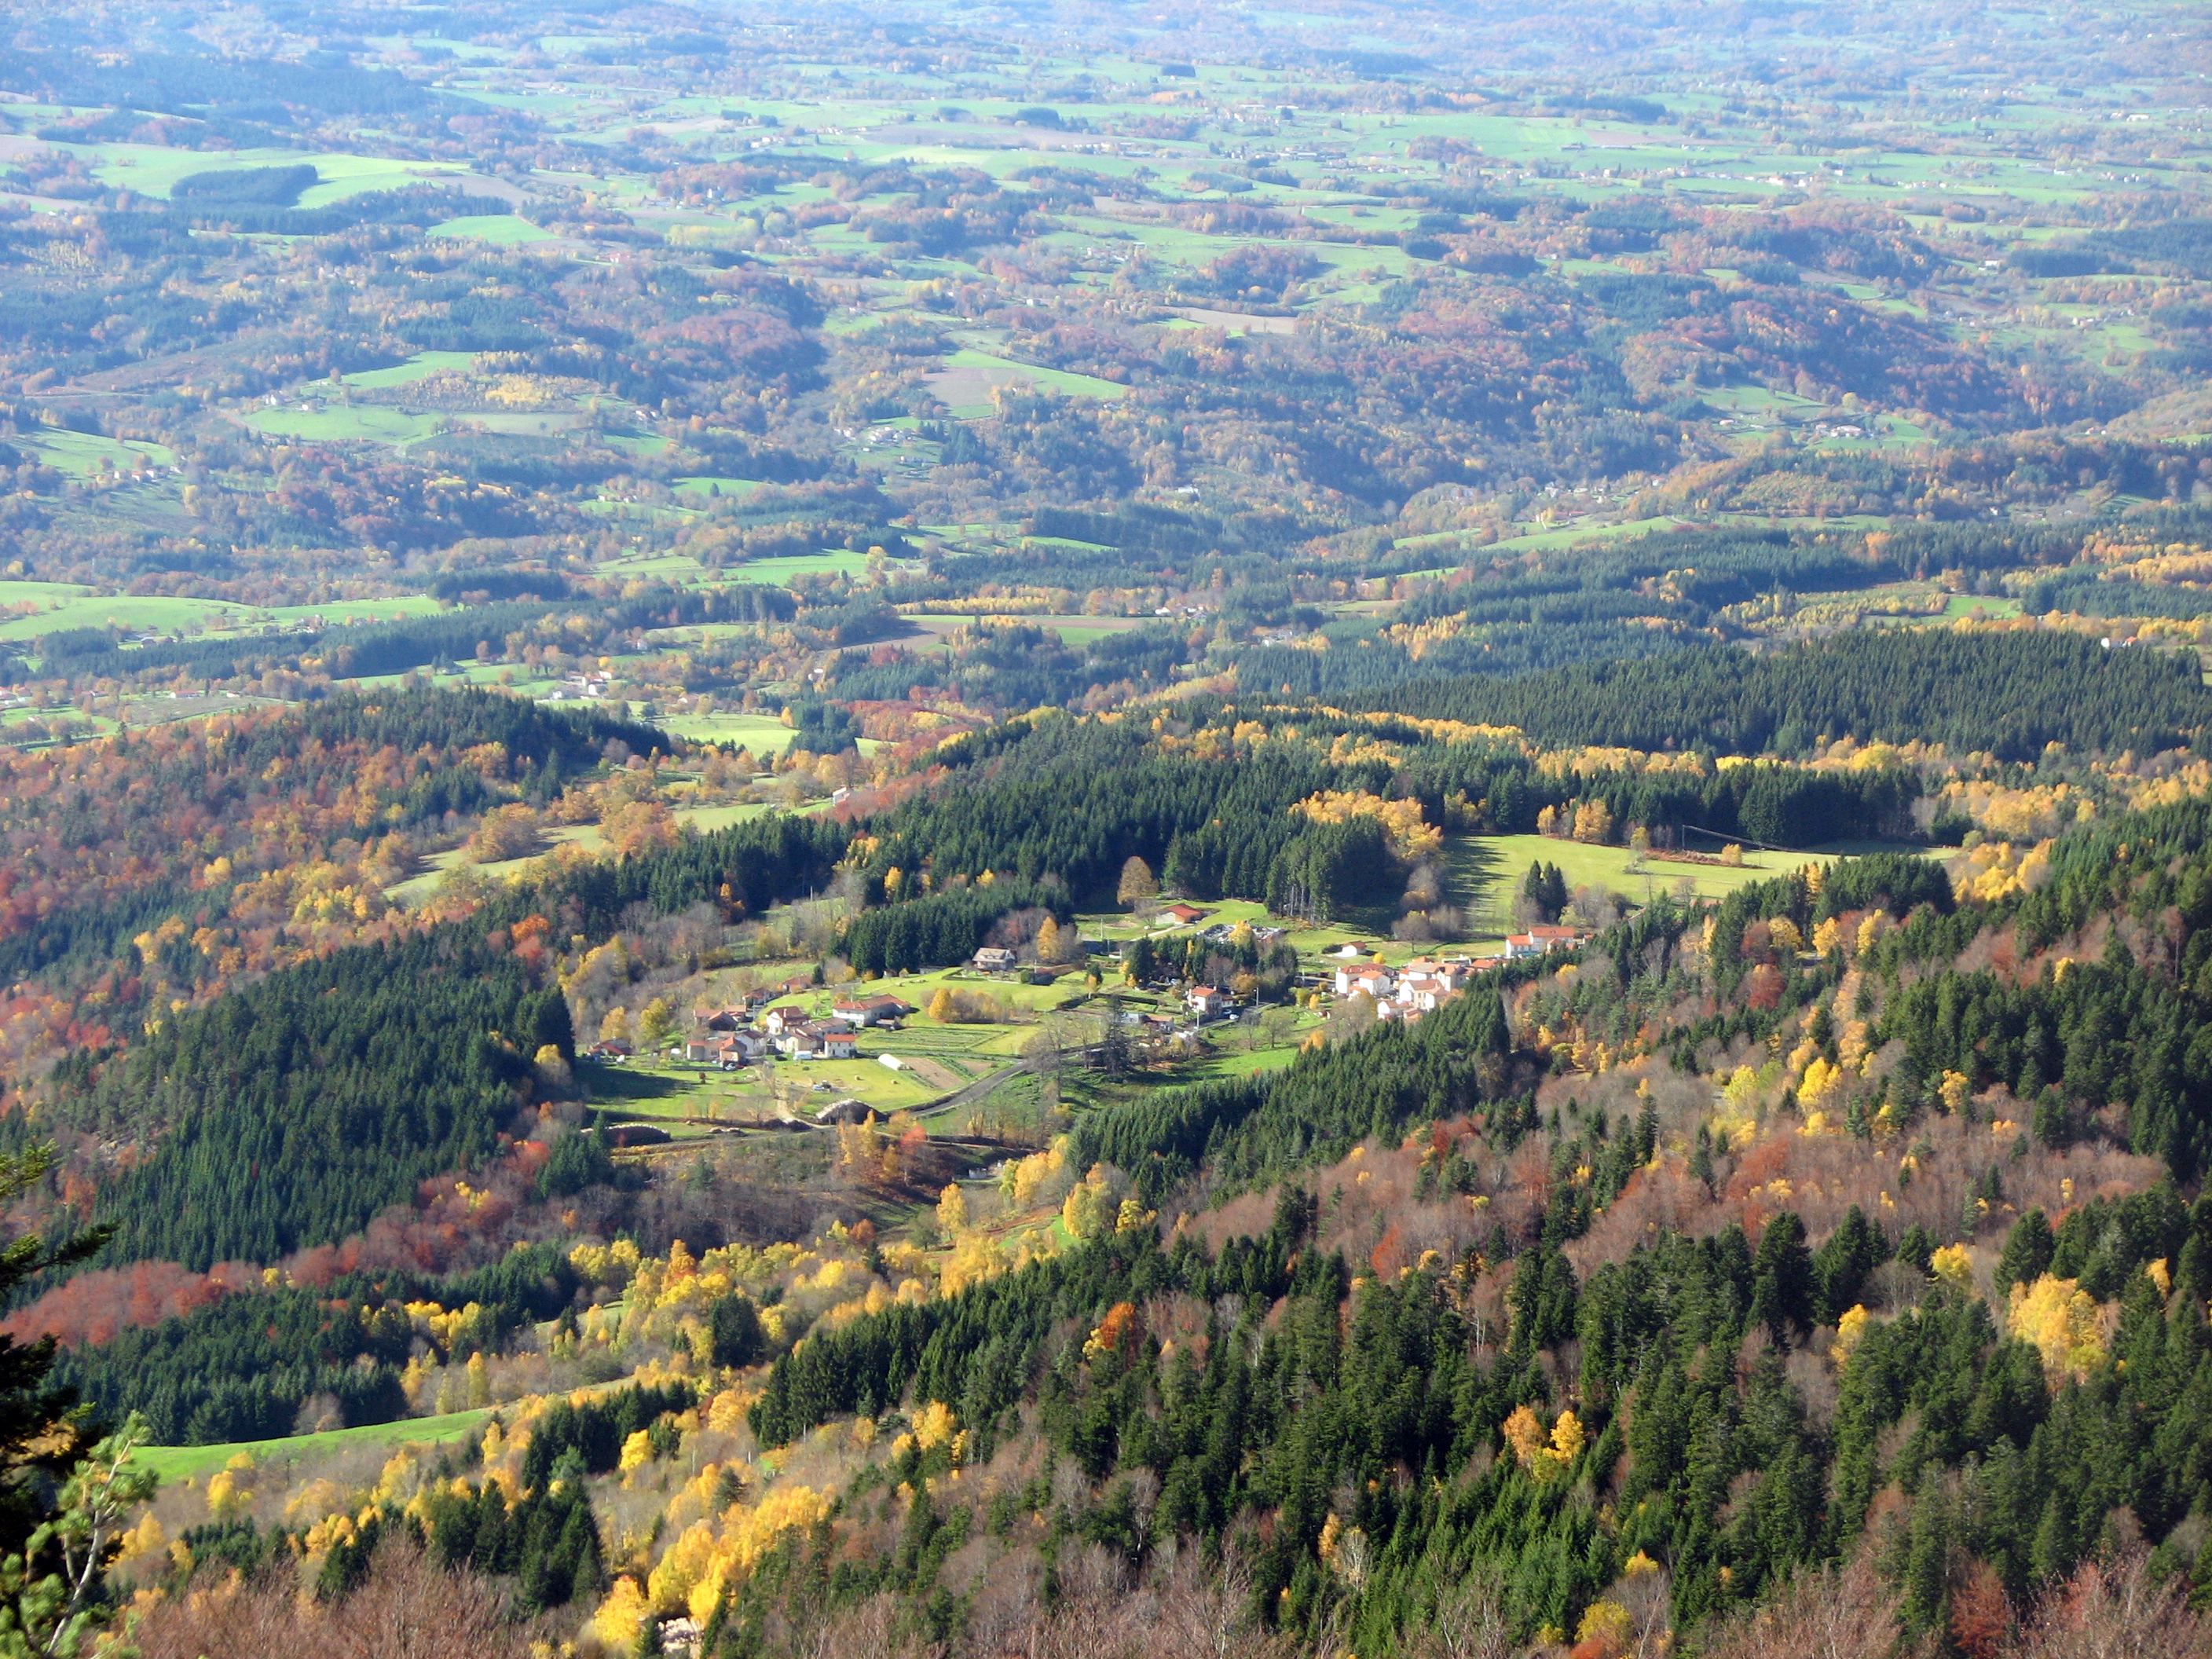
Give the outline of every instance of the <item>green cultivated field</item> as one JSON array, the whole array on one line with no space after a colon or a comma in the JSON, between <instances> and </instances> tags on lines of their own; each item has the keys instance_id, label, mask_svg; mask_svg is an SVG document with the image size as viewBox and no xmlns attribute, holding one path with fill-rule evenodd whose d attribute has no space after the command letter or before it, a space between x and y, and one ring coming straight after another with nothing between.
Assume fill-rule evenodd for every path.
<instances>
[{"instance_id":1,"label":"green cultivated field","mask_svg":"<svg viewBox=\"0 0 2212 1659\"><path fill-rule=\"evenodd\" d=\"M1667 894L1686 878L1700 897L1720 897L1742 885L1784 875L1808 863L1825 866L1840 854L1813 852L1778 854L1747 849L1742 868L1674 862L1655 857L1632 869L1633 855L1626 847L1595 846L1538 835L1448 837L1445 855L1462 902L1478 902L1486 918L1506 919L1529 864L1539 861L1558 866L1570 890L1586 885L1604 886L1641 903L1648 895ZM1694 850L1718 852L1717 842Z\"/></svg>"},{"instance_id":2,"label":"green cultivated field","mask_svg":"<svg viewBox=\"0 0 2212 1659\"><path fill-rule=\"evenodd\" d=\"M463 351L427 351L418 353L399 364L379 369L356 372L344 377L345 385L368 389L388 388L410 384L440 372L467 373L472 366L475 354Z\"/></svg>"},{"instance_id":3,"label":"green cultivated field","mask_svg":"<svg viewBox=\"0 0 2212 1659\"><path fill-rule=\"evenodd\" d=\"M435 433L447 417L438 415L416 414L377 405L353 407L331 406L312 410L288 409L264 410L248 417L248 425L270 435L312 441L367 441L403 446Z\"/></svg>"},{"instance_id":4,"label":"green cultivated field","mask_svg":"<svg viewBox=\"0 0 2212 1659\"><path fill-rule=\"evenodd\" d=\"M793 729L774 716L740 713L672 714L657 722L666 731L693 742L709 743L726 747L743 745L757 755L780 753L790 745L795 735Z\"/></svg>"},{"instance_id":5,"label":"green cultivated field","mask_svg":"<svg viewBox=\"0 0 2212 1659\"><path fill-rule=\"evenodd\" d=\"M277 1439L217 1445L141 1448L135 1459L160 1475L165 1483L198 1480L224 1468L233 1457L244 1453L258 1465L273 1459L296 1460L360 1448L389 1449L411 1443L435 1446L447 1445L472 1437L493 1414L489 1407Z\"/></svg>"},{"instance_id":6,"label":"green cultivated field","mask_svg":"<svg viewBox=\"0 0 2212 1659\"><path fill-rule=\"evenodd\" d=\"M0 638L28 639L65 629L114 626L127 629L173 630L197 623L205 624L246 614L246 608L213 601L155 596L119 596L100 598L86 596L61 600L50 609L0 622ZM9 598L8 589L0 586L0 602Z\"/></svg>"},{"instance_id":7,"label":"green cultivated field","mask_svg":"<svg viewBox=\"0 0 2212 1659\"><path fill-rule=\"evenodd\" d=\"M81 477L91 477L104 459L107 471L129 474L143 456L155 466L166 468L177 465L175 453L164 446L146 441L124 441L58 428L43 428L23 440L35 447L45 464Z\"/></svg>"},{"instance_id":8,"label":"green cultivated field","mask_svg":"<svg viewBox=\"0 0 2212 1659\"><path fill-rule=\"evenodd\" d=\"M724 477L699 476L678 478L672 485L678 495L710 497L719 493L720 497L726 498L745 495L763 487L758 481Z\"/></svg>"},{"instance_id":9,"label":"green cultivated field","mask_svg":"<svg viewBox=\"0 0 2212 1659\"><path fill-rule=\"evenodd\" d=\"M430 237L480 240L503 247L553 240L553 234L527 221L511 215L483 215L456 217L430 228L427 234Z\"/></svg>"},{"instance_id":10,"label":"green cultivated field","mask_svg":"<svg viewBox=\"0 0 2212 1659\"><path fill-rule=\"evenodd\" d=\"M44 608L0 620L0 638L27 639L64 629L113 625L125 629L174 632L197 626L212 635L270 626L288 631L319 617L331 624L386 621L438 613L441 608L428 594L416 594L295 606L252 607L228 601L163 596L98 596L76 585L39 582L0 582L0 606L32 602Z\"/></svg>"}]
</instances>

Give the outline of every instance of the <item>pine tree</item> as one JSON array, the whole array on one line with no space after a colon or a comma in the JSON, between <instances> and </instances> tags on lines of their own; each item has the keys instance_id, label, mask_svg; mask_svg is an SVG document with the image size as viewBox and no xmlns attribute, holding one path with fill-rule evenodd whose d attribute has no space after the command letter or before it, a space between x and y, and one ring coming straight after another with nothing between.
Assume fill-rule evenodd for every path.
<instances>
[{"instance_id":1,"label":"pine tree","mask_svg":"<svg viewBox=\"0 0 2212 1659\"><path fill-rule=\"evenodd\" d=\"M1764 1230L1753 1265L1753 1287L1750 1314L1751 1322L1765 1324L1776 1347L1786 1346L1791 1334L1808 1334L1813 1324L1814 1265L1805 1243L1806 1234L1802 1220L1795 1212L1786 1211L1773 1217Z\"/></svg>"},{"instance_id":2,"label":"pine tree","mask_svg":"<svg viewBox=\"0 0 2212 1659\"><path fill-rule=\"evenodd\" d=\"M2057 1245L2047 1218L2040 1207L2034 1207L2021 1216L2009 1231L1993 1276L1996 1289L2002 1293L2014 1284L2031 1285L2050 1269Z\"/></svg>"}]
</instances>

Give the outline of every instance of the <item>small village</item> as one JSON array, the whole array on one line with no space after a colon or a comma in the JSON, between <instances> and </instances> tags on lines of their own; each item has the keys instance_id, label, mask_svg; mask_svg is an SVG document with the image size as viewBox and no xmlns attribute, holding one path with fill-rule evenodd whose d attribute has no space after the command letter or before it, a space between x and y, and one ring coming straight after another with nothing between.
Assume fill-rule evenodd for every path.
<instances>
[{"instance_id":1,"label":"small village","mask_svg":"<svg viewBox=\"0 0 2212 1659\"><path fill-rule=\"evenodd\" d=\"M1317 938L1252 915L1258 906L1168 902L1139 917L1084 916L1044 962L1034 940L980 946L964 964L925 975L830 983L836 963L754 976L724 997L716 981L690 1004L688 1023L649 1045L608 1036L586 1050L614 1144L641 1150L744 1130L827 1128L909 1115L981 1121L978 1109L1043 1070L1109 1068L1174 1081L1279 1066L1334 1020L1357 1029L1376 1022L1419 1023L1504 963L1573 951L1590 936L1587 928L1539 923L1494 942L1484 954L1419 952L1329 929ZM626 1099L615 1073L670 1079L674 1091L662 1098ZM1264 988L1237 960L1272 957L1297 966ZM1165 960L1190 945L1214 972L1192 978Z\"/></svg>"}]
</instances>

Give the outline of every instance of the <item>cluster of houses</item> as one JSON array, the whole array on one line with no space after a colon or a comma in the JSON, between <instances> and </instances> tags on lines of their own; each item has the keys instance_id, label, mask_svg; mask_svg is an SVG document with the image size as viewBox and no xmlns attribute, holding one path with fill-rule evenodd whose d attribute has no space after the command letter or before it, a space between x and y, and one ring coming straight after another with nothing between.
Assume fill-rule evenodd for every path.
<instances>
[{"instance_id":1,"label":"cluster of houses","mask_svg":"<svg viewBox=\"0 0 2212 1659\"><path fill-rule=\"evenodd\" d=\"M812 992L812 979L800 976L779 987L761 988L749 994L744 1007L720 1009L702 1015L694 1031L669 1050L672 1059L733 1070L775 1053L793 1060L843 1060L855 1057L859 1030L872 1027L895 1028L915 1009L892 995L841 997L825 1018L795 1006L763 1007L776 997ZM624 1042L609 1041L593 1046L592 1057L611 1061L628 1058L633 1050Z\"/></svg>"},{"instance_id":2,"label":"cluster of houses","mask_svg":"<svg viewBox=\"0 0 2212 1659\"><path fill-rule=\"evenodd\" d=\"M749 991L744 1006L702 1014L695 1031L670 1050L671 1058L733 1070L775 1053L792 1060L848 1060L856 1057L859 1032L868 1028L893 1028L917 1010L893 995L842 995L824 1018L798 1006L770 1006L777 999L811 994L817 988L810 975ZM1382 1018L1416 1021L1461 992L1475 975L1508 962L1575 949L1589 937L1585 931L1562 925L1540 925L1508 937L1500 955L1417 958L1395 969L1370 960L1370 946L1351 942L1329 953L1340 959L1331 981L1338 999L1365 995ZM1234 997L1222 988L1203 983L1191 988L1183 997L1186 1010L1199 1025L1234 1013ZM1146 1036L1161 1040L1194 1038L1167 1015L1131 1013L1124 1018L1147 1027ZM1010 972L1019 965L1018 953L1008 948L986 947L974 953L973 966L986 973ZM592 1047L592 1056L610 1062L629 1057L629 1045L608 1040ZM1255 941L1265 946L1285 930L1254 927ZM1231 929L1225 924L1208 932L1226 938Z\"/></svg>"},{"instance_id":3,"label":"cluster of houses","mask_svg":"<svg viewBox=\"0 0 2212 1659\"><path fill-rule=\"evenodd\" d=\"M573 672L565 676L544 700L550 702L604 699L607 695L611 683L608 675L594 672Z\"/></svg>"},{"instance_id":4,"label":"cluster of houses","mask_svg":"<svg viewBox=\"0 0 2212 1659\"><path fill-rule=\"evenodd\" d=\"M1371 1000L1380 1018L1416 1020L1459 993L1474 975L1508 962L1575 948L1587 935L1571 927L1540 926L1508 938L1502 955L1480 957L1417 958L1395 969L1367 961L1348 960L1336 969L1332 987L1339 999L1361 994ZM1345 946L1341 954L1355 957L1362 954L1360 946Z\"/></svg>"},{"instance_id":5,"label":"cluster of houses","mask_svg":"<svg viewBox=\"0 0 2212 1659\"><path fill-rule=\"evenodd\" d=\"M1263 951L1287 936L1288 928L1267 925L1250 925L1250 931L1253 945ZM1207 943L1226 945L1231 944L1239 923L1218 923L1202 931L1199 937Z\"/></svg>"}]
</instances>

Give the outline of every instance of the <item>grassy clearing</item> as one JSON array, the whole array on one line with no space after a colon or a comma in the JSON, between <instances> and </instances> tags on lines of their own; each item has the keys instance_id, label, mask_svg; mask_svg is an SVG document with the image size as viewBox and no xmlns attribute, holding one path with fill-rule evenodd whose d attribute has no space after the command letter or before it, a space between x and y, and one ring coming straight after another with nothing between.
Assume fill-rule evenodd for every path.
<instances>
[{"instance_id":1,"label":"grassy clearing","mask_svg":"<svg viewBox=\"0 0 2212 1659\"><path fill-rule=\"evenodd\" d=\"M88 591L81 584L34 580L0 579L0 606L33 603L53 604L85 596Z\"/></svg>"},{"instance_id":2,"label":"grassy clearing","mask_svg":"<svg viewBox=\"0 0 2212 1659\"><path fill-rule=\"evenodd\" d=\"M64 629L113 626L130 630L172 630L197 623L206 624L246 614L245 607L226 606L218 602L162 597L87 596L65 599L46 610L0 622L0 638L28 639Z\"/></svg>"},{"instance_id":3,"label":"grassy clearing","mask_svg":"<svg viewBox=\"0 0 2212 1659\"><path fill-rule=\"evenodd\" d=\"M373 370L361 371L343 377L345 385L367 389L389 388L410 384L441 372L468 373L473 366L474 354L464 351L428 351L418 353L399 364Z\"/></svg>"},{"instance_id":4,"label":"grassy clearing","mask_svg":"<svg viewBox=\"0 0 2212 1659\"><path fill-rule=\"evenodd\" d=\"M1418 550L1431 547L1481 557L1565 548L1586 542L1626 538L1679 528L1684 521L1666 514L1656 517L1612 524L1575 523L1553 529L1535 530L1480 547L1467 541L1463 532L1448 532L1399 538L1393 545L1397 548ZM1441 574L1458 567L1442 567L1433 571L1409 573L1414 574Z\"/></svg>"},{"instance_id":5,"label":"grassy clearing","mask_svg":"<svg viewBox=\"0 0 2212 1659\"><path fill-rule=\"evenodd\" d=\"M758 755L786 750L795 738L793 731L774 716L741 713L669 714L658 722L663 728L690 741L725 745L741 745Z\"/></svg>"},{"instance_id":6,"label":"grassy clearing","mask_svg":"<svg viewBox=\"0 0 2212 1659\"><path fill-rule=\"evenodd\" d=\"M112 471L127 474L138 465L142 457L151 465L166 468L177 465L174 453L162 445L144 441L124 441L58 428L42 428L18 441L37 448L45 464L79 477L88 477L100 471Z\"/></svg>"},{"instance_id":7,"label":"grassy clearing","mask_svg":"<svg viewBox=\"0 0 2212 1659\"><path fill-rule=\"evenodd\" d=\"M1958 594L1949 597L1942 615L1946 619L1955 620L1978 615L1990 618L2015 618L2021 615L2021 601L2009 598Z\"/></svg>"},{"instance_id":8,"label":"grassy clearing","mask_svg":"<svg viewBox=\"0 0 2212 1659\"><path fill-rule=\"evenodd\" d=\"M457 425L491 434L532 436L548 436L576 429L582 423L583 416L576 412L556 411L471 411L456 417Z\"/></svg>"},{"instance_id":9,"label":"grassy clearing","mask_svg":"<svg viewBox=\"0 0 2212 1659\"><path fill-rule=\"evenodd\" d=\"M167 199L179 180L198 173L311 164L316 168L319 181L303 192L297 205L309 209L322 207L365 192L401 189L425 181L459 181L470 170L467 163L410 161L343 153L304 155L289 149L185 150L121 143L57 145L86 158L103 183L128 187L143 195Z\"/></svg>"},{"instance_id":10,"label":"grassy clearing","mask_svg":"<svg viewBox=\"0 0 2212 1659\"><path fill-rule=\"evenodd\" d=\"M665 580L683 583L695 581L704 574L704 567L695 559L684 555L647 555L611 561L597 568L601 576ZM600 504L586 502L586 507Z\"/></svg>"},{"instance_id":11,"label":"grassy clearing","mask_svg":"<svg viewBox=\"0 0 2212 1659\"><path fill-rule=\"evenodd\" d=\"M454 848L426 857L420 872L386 890L386 897L403 904L420 902L436 890L453 872L466 865L484 879L513 880L530 872L544 854L471 865L465 848ZM779 809L763 803L729 803L674 808L672 815L678 823L707 833L766 815ZM560 825L544 832L549 852L562 847L573 847L591 854L605 854L609 846L597 824ZM397 683L401 677L394 676L343 683L354 686Z\"/></svg>"},{"instance_id":12,"label":"grassy clearing","mask_svg":"<svg viewBox=\"0 0 2212 1659\"><path fill-rule=\"evenodd\" d=\"M1511 901L1530 863L1540 861L1558 866L1570 890L1586 885L1604 886L1638 902L1668 891L1686 878L1698 897L1717 898L1750 883L1774 878L1809 863L1825 866L1840 854L1833 852L1767 853L1747 849L1741 869L1652 860L1632 869L1632 855L1627 848L1589 845L1536 835L1449 837L1444 853L1461 902L1476 904L1486 920L1502 921L1510 916Z\"/></svg>"},{"instance_id":13,"label":"grassy clearing","mask_svg":"<svg viewBox=\"0 0 2212 1659\"><path fill-rule=\"evenodd\" d=\"M444 416L412 413L377 405L264 410L248 417L247 425L270 435L316 441L366 441L403 446L437 432Z\"/></svg>"},{"instance_id":14,"label":"grassy clearing","mask_svg":"<svg viewBox=\"0 0 2212 1659\"><path fill-rule=\"evenodd\" d=\"M513 215L460 216L428 228L427 237L478 240L499 246L512 246L553 240L553 233Z\"/></svg>"},{"instance_id":15,"label":"grassy clearing","mask_svg":"<svg viewBox=\"0 0 2212 1659\"><path fill-rule=\"evenodd\" d=\"M438 614L443 610L436 599L426 594L407 594L386 599L331 602L327 604L272 608L251 613L256 618L264 617L278 622L306 622L317 618L331 624L380 622Z\"/></svg>"},{"instance_id":16,"label":"grassy clearing","mask_svg":"<svg viewBox=\"0 0 2212 1659\"><path fill-rule=\"evenodd\" d=\"M711 498L717 496L726 498L748 495L763 487L760 481L732 477L702 476L678 478L672 486L678 494Z\"/></svg>"},{"instance_id":17,"label":"grassy clearing","mask_svg":"<svg viewBox=\"0 0 2212 1659\"><path fill-rule=\"evenodd\" d=\"M42 603L45 608L0 620L0 638L26 639L66 629L114 626L126 629L173 632L197 627L215 635L272 625L289 630L319 618L331 624L390 620L403 617L436 614L441 607L428 595L417 594L301 606L255 608L225 601L156 596L100 596L71 583L26 583L0 584L0 604Z\"/></svg>"},{"instance_id":18,"label":"grassy clearing","mask_svg":"<svg viewBox=\"0 0 2212 1659\"><path fill-rule=\"evenodd\" d=\"M793 577L802 574L844 573L854 575L866 572L866 554L855 550L832 550L814 554L748 561L720 573L724 581L786 585Z\"/></svg>"},{"instance_id":19,"label":"grassy clearing","mask_svg":"<svg viewBox=\"0 0 2212 1659\"><path fill-rule=\"evenodd\" d=\"M764 803L729 803L708 805L677 807L673 814L679 823L688 825L703 835L769 815L777 809Z\"/></svg>"},{"instance_id":20,"label":"grassy clearing","mask_svg":"<svg viewBox=\"0 0 2212 1659\"><path fill-rule=\"evenodd\" d=\"M467 163L399 161L386 158L337 154L301 157L316 166L321 182L304 191L298 204L303 208L319 208L356 195L374 191L404 189L421 182L464 183L471 169Z\"/></svg>"},{"instance_id":21,"label":"grassy clearing","mask_svg":"<svg viewBox=\"0 0 2212 1659\"><path fill-rule=\"evenodd\" d=\"M1120 398L1127 396L1127 386L1092 376L1022 364L970 348L951 353L944 368L933 371L928 377L934 393L958 419L978 418L993 411L992 395L1004 388L1025 386L1054 391L1066 396Z\"/></svg>"},{"instance_id":22,"label":"grassy clearing","mask_svg":"<svg viewBox=\"0 0 2212 1659\"><path fill-rule=\"evenodd\" d=\"M244 1453L257 1465L276 1460L296 1461L305 1457L326 1455L357 1447L393 1448L410 1443L434 1446L449 1443L472 1436L493 1413L488 1407L443 1415L283 1438L218 1445L142 1448L135 1459L170 1483L201 1478L221 1469L234 1456Z\"/></svg>"}]
</instances>

